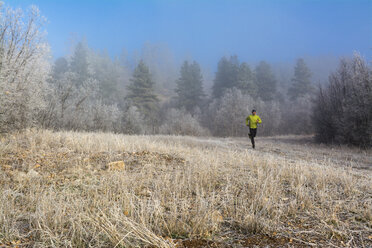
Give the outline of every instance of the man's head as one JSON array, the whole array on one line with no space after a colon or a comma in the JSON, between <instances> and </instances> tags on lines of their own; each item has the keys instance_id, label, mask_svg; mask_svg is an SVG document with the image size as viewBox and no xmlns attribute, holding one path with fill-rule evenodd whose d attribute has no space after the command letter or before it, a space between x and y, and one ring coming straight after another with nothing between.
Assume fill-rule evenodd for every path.
<instances>
[{"instance_id":1,"label":"man's head","mask_svg":"<svg viewBox=\"0 0 372 248\"><path fill-rule=\"evenodd\" d=\"M253 109L252 112L253 115L256 115L256 110Z\"/></svg>"}]
</instances>

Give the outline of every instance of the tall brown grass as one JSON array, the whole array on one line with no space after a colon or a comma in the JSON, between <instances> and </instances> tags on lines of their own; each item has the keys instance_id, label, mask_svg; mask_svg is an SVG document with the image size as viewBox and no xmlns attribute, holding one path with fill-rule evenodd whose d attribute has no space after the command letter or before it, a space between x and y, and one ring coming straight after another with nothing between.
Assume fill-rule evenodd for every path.
<instances>
[{"instance_id":1,"label":"tall brown grass","mask_svg":"<svg viewBox=\"0 0 372 248\"><path fill-rule=\"evenodd\" d=\"M0 144L0 244L42 247L173 247L178 239L207 239L226 242L259 233L274 238L286 238L289 243L301 245L345 246L364 247L372 246L372 172L367 169L357 169L334 163L333 157L315 155L325 147L286 144L277 140L263 140L257 151L245 148L249 143L243 140L162 136L129 136L106 133L53 132L42 130L30 130L2 137ZM353 166L359 161L369 161L371 152L356 151ZM109 162L124 161L125 168L110 168ZM332 153L342 153L346 148L338 150L332 147ZM286 150L291 151L284 156L280 153Z\"/></svg>"}]
</instances>

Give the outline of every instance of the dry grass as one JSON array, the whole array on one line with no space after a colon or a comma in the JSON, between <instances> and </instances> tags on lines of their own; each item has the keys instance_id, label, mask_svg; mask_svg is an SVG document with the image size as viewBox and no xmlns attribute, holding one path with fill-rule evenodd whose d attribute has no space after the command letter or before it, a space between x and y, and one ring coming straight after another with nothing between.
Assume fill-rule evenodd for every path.
<instances>
[{"instance_id":1,"label":"dry grass","mask_svg":"<svg viewBox=\"0 0 372 248\"><path fill-rule=\"evenodd\" d=\"M99 133L82 133L29 130L1 138L0 147L0 244L23 247L159 247L211 245L215 247L260 245L283 246L327 246L372 247L372 173L368 166L372 164L371 151L343 148L330 148L296 141L297 137L267 138L257 140L258 150L245 149L248 143L245 139L229 139L153 136L129 136ZM122 163L109 163L124 160L125 168ZM190 245L194 239L201 242Z\"/></svg>"}]
</instances>

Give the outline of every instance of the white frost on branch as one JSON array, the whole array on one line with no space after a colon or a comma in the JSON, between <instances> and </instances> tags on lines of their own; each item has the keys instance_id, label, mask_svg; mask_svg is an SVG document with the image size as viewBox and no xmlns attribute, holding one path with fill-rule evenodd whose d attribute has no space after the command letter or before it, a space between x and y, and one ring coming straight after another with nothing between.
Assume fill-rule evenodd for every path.
<instances>
[{"instance_id":1,"label":"white frost on branch","mask_svg":"<svg viewBox=\"0 0 372 248\"><path fill-rule=\"evenodd\" d=\"M37 6L32 6L26 13L19 9L13 9L0 4L0 95L0 131L2 132L24 127L29 126L38 121L38 115L41 109L45 107L44 95L45 85L50 69L50 51L49 46L45 40L45 33L42 28L45 22L45 18L41 17Z\"/></svg>"}]
</instances>

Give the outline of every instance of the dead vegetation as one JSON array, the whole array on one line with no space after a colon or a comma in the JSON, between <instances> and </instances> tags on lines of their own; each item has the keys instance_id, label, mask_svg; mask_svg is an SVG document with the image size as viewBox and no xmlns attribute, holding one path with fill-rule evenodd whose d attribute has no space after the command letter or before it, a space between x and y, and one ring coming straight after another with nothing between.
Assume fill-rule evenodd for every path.
<instances>
[{"instance_id":1,"label":"dead vegetation","mask_svg":"<svg viewBox=\"0 0 372 248\"><path fill-rule=\"evenodd\" d=\"M330 246L343 247L370 247L372 243L372 174L370 169L360 169L359 163L365 168L371 160L371 151L341 149L321 147L311 144L281 142L279 138L262 140L257 150L245 149L249 142L242 139L230 139L154 136L128 136L105 133L82 133L29 130L24 132L2 137L0 145L0 246L24 247L244 247ZM351 162L335 163L349 153L354 156ZM327 154L318 157L321 149Z\"/></svg>"}]
</instances>

